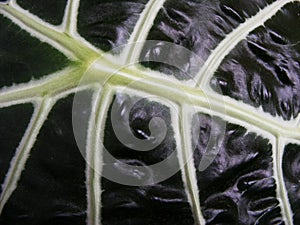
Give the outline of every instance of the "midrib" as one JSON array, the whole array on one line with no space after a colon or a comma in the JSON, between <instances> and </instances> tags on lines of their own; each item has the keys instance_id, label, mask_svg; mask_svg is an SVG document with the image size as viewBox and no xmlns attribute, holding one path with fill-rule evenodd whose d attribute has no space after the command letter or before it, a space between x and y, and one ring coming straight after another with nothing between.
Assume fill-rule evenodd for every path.
<instances>
[{"instance_id":1,"label":"midrib","mask_svg":"<svg viewBox=\"0 0 300 225\"><path fill-rule=\"evenodd\" d=\"M48 96L56 96L67 90L71 89L77 86L87 85L89 83L99 83L102 85L106 83L112 86L127 86L129 84L138 90L168 99L181 105L188 104L203 107L221 113L226 109L226 116L233 117L276 135L280 134L281 137L292 138L300 138L299 128L290 126L286 123L269 116L267 113L261 112L253 107L247 106L241 103L233 103L220 95L212 93L205 93L200 89L196 89L178 81L176 81L166 78L163 74L160 78L158 75L153 76L151 71L144 70L134 67L119 69L120 66L110 61L109 66L106 60L97 69L87 73L82 73L83 69L78 66L77 75L72 78L72 74L53 78L53 80L48 82L45 77L45 82L40 81L35 85L30 85L27 89L22 85L16 86L8 90L0 92L1 104L5 103L5 101L16 101L26 96L33 97L37 93L44 93ZM112 76L108 73L118 71ZM84 75L84 82L80 82ZM99 64L104 61L100 61L96 62Z\"/></svg>"},{"instance_id":2,"label":"midrib","mask_svg":"<svg viewBox=\"0 0 300 225\"><path fill-rule=\"evenodd\" d=\"M157 72L152 72L135 67L120 69L120 65L114 62L114 58L104 57L101 52L97 53L74 38L64 33L61 33L49 27L45 27L44 24L31 17L29 13L21 12L7 5L1 5L1 9L20 22L42 34L51 38L53 42L63 46L72 52L76 56L79 61L78 67L87 69L96 58L101 57L96 61L102 65L92 74L92 82L99 82L102 84L106 81L112 85L120 86L135 82L136 88L174 101L180 104L186 103L188 95L190 104L207 108L213 107L212 111L218 111L223 112L226 106L226 114L231 117L236 118L258 127L273 134L288 138L300 138L300 128L291 126L290 124L279 119L278 120L268 114L258 110L253 107L248 107L244 104L240 104L231 100L224 98L223 102L221 96L210 92L205 93L196 87L196 89L183 82L178 81L169 78L165 75L157 76ZM1 103L6 100L11 101L16 101L23 96L30 96L37 92L43 92L50 96L59 94L63 91L73 88L78 84L81 85L80 81L85 74L84 71L81 75L77 73L76 77L71 78L63 74L51 80L48 91L44 89L47 85L47 78L44 78L34 84L28 84L28 88L23 84L0 91ZM276 13L276 10L291 1L289 0L280 0L269 6L269 12ZM148 9L147 16L154 8L157 14L156 2L153 0ZM107 71L118 71L111 77L107 80ZM214 50L223 49L223 42ZM208 79L207 73L205 73L204 80ZM72 82L66 82L66 78L72 80ZM159 1L161 6L165 1ZM210 59L206 63L212 64ZM267 14L268 19L271 15ZM251 27L254 29L253 23ZM220 58L226 57L222 55ZM207 70L205 69L200 74Z\"/></svg>"}]
</instances>

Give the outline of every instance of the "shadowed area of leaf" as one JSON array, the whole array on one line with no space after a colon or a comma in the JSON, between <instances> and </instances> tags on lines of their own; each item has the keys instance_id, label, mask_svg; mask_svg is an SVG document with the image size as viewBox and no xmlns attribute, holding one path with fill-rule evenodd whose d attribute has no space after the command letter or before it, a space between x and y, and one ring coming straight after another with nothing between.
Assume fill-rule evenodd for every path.
<instances>
[{"instance_id":1,"label":"shadowed area of leaf","mask_svg":"<svg viewBox=\"0 0 300 225\"><path fill-rule=\"evenodd\" d=\"M300 145L296 144L289 144L285 146L282 164L284 179L288 195L293 213L294 213L293 220L294 220L294 224L299 224L300 222Z\"/></svg>"},{"instance_id":2,"label":"shadowed area of leaf","mask_svg":"<svg viewBox=\"0 0 300 225\"><path fill-rule=\"evenodd\" d=\"M153 225L162 224L167 225L178 224L193 225L194 221L189 203L188 203L181 176L181 171L162 182L156 184L136 187L119 184L102 177L102 225L137 225L144 224ZM159 162L167 158L172 152L176 151L176 143L174 137L173 129L171 125L170 110L165 106L154 101L150 101L146 99L142 99L130 109L130 119L131 129L138 138L144 139L149 135L148 124L152 117L160 117L166 122L168 129L167 135L161 144L152 150L144 152L133 150L123 145L118 139L115 134L111 124L111 110L109 110L105 130L104 145L109 153L113 155L118 161L112 162L104 156L104 165L103 170L108 170L108 165L114 165L114 172L115 176L121 176L129 180L154 180L157 175L149 166ZM127 103L131 98L124 94L117 94L115 100L122 108L126 108ZM134 166L143 166L134 170L124 168L121 163L125 163ZM166 167L163 169L167 170L170 168ZM159 173L164 173L164 171L159 171ZM168 165L171 167L175 165Z\"/></svg>"},{"instance_id":3,"label":"shadowed area of leaf","mask_svg":"<svg viewBox=\"0 0 300 225\"><path fill-rule=\"evenodd\" d=\"M201 62L193 55L187 56L182 62L180 66L181 69L175 68L169 65L158 62L144 62L143 65L162 72L168 75L173 75L180 80L188 80L192 78L191 75L195 75L195 68L201 69L201 63L206 60L211 52L231 31L248 18L254 15L262 8L273 1L254 0L256 1L232 0L215 0L207 1L191 0L187 1L175 0L167 0L163 7L160 11L146 40L158 40L157 45L150 48L147 45L143 50L141 57L143 60L148 54L156 55L157 58L162 58L161 54L169 58L165 60L167 61L179 56L181 52L173 52L173 48L165 49L164 44L158 41L164 41L173 43L181 46L195 53L201 60Z\"/></svg>"},{"instance_id":4,"label":"shadowed area of leaf","mask_svg":"<svg viewBox=\"0 0 300 225\"><path fill-rule=\"evenodd\" d=\"M6 86L10 86L17 83L22 83L39 78L64 68L69 65L69 60L60 52L55 49L51 46L33 37L28 33L13 23L8 19L0 15L0 87Z\"/></svg>"},{"instance_id":5,"label":"shadowed area of leaf","mask_svg":"<svg viewBox=\"0 0 300 225\"><path fill-rule=\"evenodd\" d=\"M30 104L21 104L0 109L0 184L3 184L4 179L10 165L10 162L15 154L17 148L23 136L28 125L33 112L33 106ZM0 194L2 190L0 187Z\"/></svg>"},{"instance_id":6,"label":"shadowed area of leaf","mask_svg":"<svg viewBox=\"0 0 300 225\"><path fill-rule=\"evenodd\" d=\"M227 123L223 134L221 129L222 119L199 113L200 114L194 116L193 139L195 167L197 170L197 175L201 207L207 225L224 224L234 224L238 225L255 224L259 225L272 224L284 224L281 215L281 210L276 195L276 183L273 177L272 146L267 139L251 132L247 132L246 129L238 125ZM214 148L219 150L212 164L205 171L199 171L198 168L203 156ZM217 141L209 145L210 139L215 136L219 137Z\"/></svg>"},{"instance_id":7,"label":"shadowed area of leaf","mask_svg":"<svg viewBox=\"0 0 300 225\"><path fill-rule=\"evenodd\" d=\"M45 21L55 25L57 25L61 24L64 15L64 11L66 6L67 0L17 0L17 3L23 8L31 12L31 13L36 15Z\"/></svg>"},{"instance_id":8,"label":"shadowed area of leaf","mask_svg":"<svg viewBox=\"0 0 300 225\"><path fill-rule=\"evenodd\" d=\"M73 134L71 113L72 113L73 96L69 96L57 102L40 132L35 145L32 150L17 187L3 209L0 219L0 225L35 225L39 224L48 225L58 224L62 225L80 225L85 224L87 204L86 199L85 172L85 161L78 148ZM85 112L76 112L80 114Z\"/></svg>"},{"instance_id":9,"label":"shadowed area of leaf","mask_svg":"<svg viewBox=\"0 0 300 225\"><path fill-rule=\"evenodd\" d=\"M115 48L125 44L129 38L135 26L137 21L145 6L148 0L129 1L121 0L123 1L115 0L81 0L80 5L78 19L78 31L84 38L97 47L105 51L109 51Z\"/></svg>"}]
</instances>

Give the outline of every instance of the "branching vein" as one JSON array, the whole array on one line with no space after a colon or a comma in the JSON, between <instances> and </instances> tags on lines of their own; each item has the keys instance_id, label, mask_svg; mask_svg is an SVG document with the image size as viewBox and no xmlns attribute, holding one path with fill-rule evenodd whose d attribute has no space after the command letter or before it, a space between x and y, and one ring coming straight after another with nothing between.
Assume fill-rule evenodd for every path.
<instances>
[{"instance_id":1,"label":"branching vein","mask_svg":"<svg viewBox=\"0 0 300 225\"><path fill-rule=\"evenodd\" d=\"M66 5L65 13L62 25L62 27L64 31L72 36L77 32L77 18L79 5L80 1L78 0L68 0L67 7Z\"/></svg>"},{"instance_id":2,"label":"branching vein","mask_svg":"<svg viewBox=\"0 0 300 225\"><path fill-rule=\"evenodd\" d=\"M207 60L195 77L196 84L202 88L206 89L209 85L209 81L220 65L223 60L230 52L241 40L245 39L248 34L253 30L258 27L262 25L269 19L273 16L285 5L292 0L278 0L262 9L254 16L248 19L243 23L241 24L225 37L219 44L212 52Z\"/></svg>"},{"instance_id":3,"label":"branching vein","mask_svg":"<svg viewBox=\"0 0 300 225\"><path fill-rule=\"evenodd\" d=\"M183 180L185 185L186 191L191 207L195 220L195 224L200 225L204 225L205 221L203 216L201 212L199 192L197 184L196 171L194 164L193 156L191 130L189 124L192 122L188 118L188 111L184 109L188 107L183 105L181 111L180 115L182 116L178 118L178 121L180 133L179 141L181 145L179 151L179 162L181 166L182 170Z\"/></svg>"},{"instance_id":4,"label":"branching vein","mask_svg":"<svg viewBox=\"0 0 300 225\"><path fill-rule=\"evenodd\" d=\"M8 200L11 195L16 188L21 175L21 173L24 169L31 150L34 144L38 134L43 124L46 119L48 114L51 109L54 102L46 98L45 100L38 104L33 115L30 123L23 137L22 141L21 141L11 162L10 167L7 174L2 187L2 192L0 198L0 215L5 204Z\"/></svg>"},{"instance_id":5,"label":"branching vein","mask_svg":"<svg viewBox=\"0 0 300 225\"><path fill-rule=\"evenodd\" d=\"M47 77L36 81L32 81L28 83L24 84L19 84L11 87L0 89L0 108L9 104L14 104L14 102L24 103L29 99L33 99L41 97L45 95L50 95L59 94L59 93L77 86L78 85L78 81L82 75L85 69L80 67L70 67L63 70L46 76Z\"/></svg>"},{"instance_id":6,"label":"branching vein","mask_svg":"<svg viewBox=\"0 0 300 225\"><path fill-rule=\"evenodd\" d=\"M274 150L273 152L274 156L273 165L274 163L274 173L276 181L277 187L277 196L280 201L283 218L284 218L287 225L293 225L293 217L291 208L289 202L287 193L288 193L285 187L282 168L282 162L284 147L284 143L279 136L277 140L277 145L273 146Z\"/></svg>"},{"instance_id":7,"label":"branching vein","mask_svg":"<svg viewBox=\"0 0 300 225\"><path fill-rule=\"evenodd\" d=\"M148 34L159 11L163 5L165 1L166 0L150 0L147 4L140 17L128 42L128 43L124 50L122 58L124 57L125 61L125 64L136 63L138 60L143 47L143 42L145 42Z\"/></svg>"},{"instance_id":8,"label":"branching vein","mask_svg":"<svg viewBox=\"0 0 300 225\"><path fill-rule=\"evenodd\" d=\"M66 34L61 32L54 27L42 21L42 20L17 6L0 4L0 13L9 18L13 22L29 33L43 42L45 42L57 49L73 60L79 59L85 61L93 59L99 57L99 54L94 51Z\"/></svg>"},{"instance_id":9,"label":"branching vein","mask_svg":"<svg viewBox=\"0 0 300 225\"><path fill-rule=\"evenodd\" d=\"M94 102L89 123L87 142L86 150L87 152L87 160L88 166L86 172L87 182L86 180L87 186L88 208L88 225L99 225L101 220L100 216L101 204L101 185L100 181L103 163L102 160L102 145L104 138L104 127L106 118L106 114L110 103L110 99L108 94L109 90L105 88L105 89L101 91L97 91L93 100Z\"/></svg>"},{"instance_id":10,"label":"branching vein","mask_svg":"<svg viewBox=\"0 0 300 225\"><path fill-rule=\"evenodd\" d=\"M106 116L110 102L111 86L124 86L135 83L134 89L160 96L182 105L182 110L177 122L178 129L179 160L182 167L183 178L191 207L197 224L204 224L204 220L201 212L196 174L193 159L190 129L184 102L189 98L191 104L210 109L212 105L214 110L222 112L225 104L226 108L226 114L234 118L238 118L252 125L266 130L271 133L277 133L300 139L300 128L288 128L271 117L267 117L262 113L258 115L248 112L248 108L234 104L227 100L223 101L214 96L210 96L210 102L208 102L204 93L200 90L163 78L156 78L150 73L134 68L125 69L114 68L114 61L108 63L102 58L102 64L94 70L93 82L107 81L107 86L102 90L97 90L94 96L94 102L89 123L86 148L88 165L86 171L86 177L88 204L88 216L87 221L89 225L99 225L101 220L101 187L100 178L103 164L101 154ZM37 101L44 98L36 107L30 123L15 153L3 185L3 191L0 197L0 213L16 187L38 134L45 120L55 101L44 97L58 95L76 87L90 64L100 57L101 53L92 48L90 44L77 37L76 29L79 0L69 0L67 6L62 24L63 32L17 6L13 0L8 4L0 4L0 13L9 18L15 23L40 40L49 44L63 53L71 59L75 65L36 81L32 81L25 84L20 84L0 90L0 108L12 104L21 103L31 100ZM241 24L229 34L225 38L213 51L196 76L197 87L201 86L204 91L209 87L208 83L211 77L231 50L253 30L262 25L288 3L293 0L278 0L262 9L258 13ZM143 11L128 42L121 56L125 65L137 62L148 34L159 11L163 6L165 0L150 0ZM281 166L283 148L279 141L275 152L274 169L278 187L277 192L282 202L282 210L286 217L287 225L292 225L292 217L284 184ZM115 71L114 76L106 76L110 70Z\"/></svg>"}]
</instances>

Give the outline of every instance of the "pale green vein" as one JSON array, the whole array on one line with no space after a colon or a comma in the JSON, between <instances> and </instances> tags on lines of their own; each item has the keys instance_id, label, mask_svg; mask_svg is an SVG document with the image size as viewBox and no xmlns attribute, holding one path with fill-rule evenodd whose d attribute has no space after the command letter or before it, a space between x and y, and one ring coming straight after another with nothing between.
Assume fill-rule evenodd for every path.
<instances>
[{"instance_id":1,"label":"pale green vein","mask_svg":"<svg viewBox=\"0 0 300 225\"><path fill-rule=\"evenodd\" d=\"M62 25L64 32L70 34L72 37L77 31L77 18L78 10L80 2L79 0L68 0L67 6L66 7L63 21Z\"/></svg>"},{"instance_id":2,"label":"pale green vein","mask_svg":"<svg viewBox=\"0 0 300 225\"><path fill-rule=\"evenodd\" d=\"M102 170L101 150L104 137L104 127L108 109L111 99L112 86L129 86L138 90L168 99L181 105L186 104L187 98L192 105L211 109L215 112L219 111L224 114L224 103L226 107L226 116L237 118L248 123L252 126L256 126L269 132L300 140L300 134L299 127L295 128L290 127L270 117L266 117L264 113L254 113L243 105L237 105L228 100L222 101L218 96L212 95L206 96L202 91L168 79L154 77L153 73L133 68L127 68L119 69L115 61L108 62L103 58L98 60L100 66L95 67L90 82L106 83L107 85L103 91L98 90L94 97L94 102L89 123L87 142L87 159L89 165L86 170L88 207L87 221L89 225L99 225L101 220L101 188L100 177ZM100 53L95 50L86 42L76 37L76 23L79 4L79 0L69 0L67 6L62 26L63 32L13 4L0 4L0 12L29 33L40 40L47 43L61 51L71 59L81 61L81 64L77 64L39 80L2 89L0 93L0 104L4 105L24 102L30 99L37 100L46 96L57 96L81 85L79 82L90 64L100 57ZM247 20L225 37L211 54L197 75L197 85L207 89L209 80L220 65L222 61L231 50L253 30L264 23L286 4L293 1L289 0L278 0L262 9L254 16ZM31 120L13 159L3 185L3 191L0 197L0 212L15 189L40 129L55 101L47 98L37 105ZM179 137L177 137L178 143L181 148L179 152L179 160L183 168L183 176L189 200L191 204L196 223L205 224L201 213L196 175L192 155L190 128L186 125L192 122L183 117L178 122ZM143 11L122 54L125 64L137 62L143 47L141 43L145 41L155 19L165 0L150 0ZM282 211L286 216L286 223L292 225L292 217L284 185L281 167L283 147L279 143L275 152L276 159L274 165L278 182L278 194L283 203ZM181 115L186 116L187 112L182 109ZM114 72L113 77L109 72ZM209 96L209 101L205 98Z\"/></svg>"},{"instance_id":3,"label":"pale green vein","mask_svg":"<svg viewBox=\"0 0 300 225\"><path fill-rule=\"evenodd\" d=\"M38 104L33 115L29 125L22 139L10 164L10 167L6 176L4 182L2 186L2 192L0 198L0 215L5 204L17 186L17 182L19 181L21 174L25 167L25 165L30 154L30 151L36 140L38 134L43 124L46 119L48 114L51 109L54 102L46 98L46 99Z\"/></svg>"},{"instance_id":4,"label":"pale green vein","mask_svg":"<svg viewBox=\"0 0 300 225\"><path fill-rule=\"evenodd\" d=\"M97 139L96 135L98 135L98 131L96 125L96 116L99 109L99 105L101 104L101 91L97 91L94 95L93 100L94 103L92 107L91 114L89 122L87 139L86 152L87 165L86 172L86 177L87 199L88 211L87 218L87 225L96 225L100 224L99 221L100 216L99 216L101 201L100 182L100 178L97 172L99 172L98 168L100 167L100 162L99 164L100 157L96 147L97 145L96 141Z\"/></svg>"},{"instance_id":5,"label":"pale green vein","mask_svg":"<svg viewBox=\"0 0 300 225\"><path fill-rule=\"evenodd\" d=\"M186 103L187 99L192 104L222 112L226 106L226 115L233 117L262 128L274 134L279 133L286 137L300 139L299 127L291 127L291 125L284 123L264 113L255 112L251 107L243 104L237 104L233 103L226 98L224 100L218 96L205 94L200 89L196 89L174 81L156 77L151 77L151 72L147 71L143 71L136 68L124 68L120 70L113 64L108 64L104 61L98 66L93 67L85 73L87 65L71 67L64 70L55 75L37 81L33 81L29 83L17 85L0 90L0 104L3 105L10 102L19 101L27 101L28 99L46 95L55 95L75 87L91 83L98 82L103 83L107 82L113 85L120 86L128 86L135 87L136 89L154 94L178 103ZM79 83L80 79L84 76L85 82Z\"/></svg>"},{"instance_id":6,"label":"pale green vein","mask_svg":"<svg viewBox=\"0 0 300 225\"><path fill-rule=\"evenodd\" d=\"M158 95L176 100L176 102L184 102L187 95L191 96L193 103L206 107L210 106L201 100L206 96L200 91L187 87L183 84L166 79L153 76L152 72L143 71L137 68L122 69L124 71L118 71L119 69L115 62L107 62L103 58L97 61L103 62L101 67L97 68L97 79L107 79L107 71L116 71L112 80L117 85L128 85L128 83L142 79L141 86L136 88L146 90L152 88L148 91L154 92ZM45 80L45 83L35 82L22 85L16 85L16 87L7 88L4 92L0 92L0 96L1 102L13 101L19 98L23 99L31 97L35 95L52 93L57 90L57 87L65 89L71 88L81 79L80 75L84 74L83 70L72 76L65 75L69 78L63 79L49 80ZM86 69L95 59L93 57L99 56L96 52L84 54L85 50L89 49L84 42L80 46L76 45L77 42L67 35L61 33L51 28L46 27L42 22L20 10L18 10L6 5L1 5L0 10L3 10L14 18L16 18L25 24L36 29L45 35L49 35L52 38L57 38L63 43L75 52L83 57L88 57L81 60ZM260 126L273 133L279 131L286 134L287 137L294 137L299 138L299 128L292 128L284 123L267 116L263 113L251 112L250 108L244 109L244 105L238 105L226 100L227 113L231 116L240 118L252 124ZM256 28L255 22L261 18L265 20L273 14L288 1L286 0L275 2L259 12L260 16L256 15L244 23L251 24ZM210 58L208 61L216 66L215 59L224 58L224 52L218 52L218 46ZM222 107L223 102L218 99L221 97L209 95L207 96ZM154 13L150 9L154 7L157 11L160 7L161 1L159 2L152 2L152 7L148 6L150 11L147 13ZM247 28L245 34L250 30L245 24L236 29L243 31L242 27ZM227 36L225 43L219 45L224 47L230 42ZM204 76L209 79L208 73ZM150 25L149 20L146 24ZM237 35L238 32L232 32ZM144 39L137 36L138 39ZM37 88L34 87L37 83ZM220 53L221 57L217 54ZM62 84L66 84L64 87Z\"/></svg>"},{"instance_id":7,"label":"pale green vein","mask_svg":"<svg viewBox=\"0 0 300 225\"><path fill-rule=\"evenodd\" d=\"M275 118L264 113L259 113L253 110L253 108L244 104L234 104L226 98L223 99L222 96L210 95L204 93L201 89L197 89L183 85L179 82L174 82L162 78L160 79L152 77L139 70L139 77L134 76L135 72L130 70L130 69L119 70L116 76L112 76L107 82L113 85L128 86L129 84L131 88L135 88L138 90L150 93L157 96L160 96L171 101L181 104L187 103L192 105L199 106L218 112L224 113L224 107L226 110L226 116L235 118L261 128L273 134L279 133L283 136L293 138L300 140L300 131L298 127L294 127L279 120L275 120Z\"/></svg>"},{"instance_id":8,"label":"pale green vein","mask_svg":"<svg viewBox=\"0 0 300 225\"><path fill-rule=\"evenodd\" d=\"M16 101L22 103L22 101L26 102L28 99L32 99L42 97L46 95L54 95L64 91L68 90L77 86L80 79L86 68L79 66L70 67L58 72L49 75L45 78L36 81L32 81L28 83L15 85L10 87L1 89L0 92L0 104L4 105L8 103L14 102Z\"/></svg>"},{"instance_id":9,"label":"pale green vein","mask_svg":"<svg viewBox=\"0 0 300 225\"><path fill-rule=\"evenodd\" d=\"M150 0L145 7L145 8L141 14L139 19L129 40L124 50L122 58L124 57L125 64L127 64L136 63L138 60L143 47L143 42L145 42L148 34L159 11L162 7L165 1L166 0Z\"/></svg>"},{"instance_id":10,"label":"pale green vein","mask_svg":"<svg viewBox=\"0 0 300 225\"><path fill-rule=\"evenodd\" d=\"M188 118L189 114L186 109L190 106L182 105L180 113L178 116L178 123L180 134L179 141L180 145L179 154L179 161L182 168L182 175L185 186L186 191L191 207L194 217L196 225L205 225L205 220L202 214L200 204L200 200L196 174L196 169L194 165L192 142L191 134L192 130L190 126L192 121Z\"/></svg>"},{"instance_id":11,"label":"pale green vein","mask_svg":"<svg viewBox=\"0 0 300 225\"><path fill-rule=\"evenodd\" d=\"M89 225L99 225L101 220L100 216L101 208L101 185L100 181L102 170L103 163L102 160L102 153L101 149L104 148L102 144L104 139L104 129L108 108L110 104L111 99L109 96L110 88L104 88L102 92L99 90L97 91L93 100L94 104L92 108L92 111L89 123L87 142L87 146L86 146L88 165L86 172L87 182L88 212L87 221Z\"/></svg>"},{"instance_id":12,"label":"pale green vein","mask_svg":"<svg viewBox=\"0 0 300 225\"><path fill-rule=\"evenodd\" d=\"M74 60L78 59L87 62L92 61L100 55L94 51L83 44L79 41L74 39L67 34L55 29L35 16L32 15L27 11L9 5L0 4L0 13L12 20L11 21L15 23L32 35L40 40L49 44L63 53L67 56Z\"/></svg>"},{"instance_id":13,"label":"pale green vein","mask_svg":"<svg viewBox=\"0 0 300 225\"><path fill-rule=\"evenodd\" d=\"M197 74L195 78L197 88L199 86L205 89L209 86L209 81L220 65L223 60L230 52L241 40L245 39L248 34L256 28L262 25L269 19L277 13L282 7L288 3L292 2L292 0L278 0L262 9L254 16L248 19L243 23L241 24L225 37L211 53L205 63Z\"/></svg>"},{"instance_id":14,"label":"pale green vein","mask_svg":"<svg viewBox=\"0 0 300 225\"><path fill-rule=\"evenodd\" d=\"M291 208L289 202L287 191L285 185L283 176L282 163L283 156L284 150L284 142L281 138L279 135L276 140L277 142L275 146L273 146L273 152L274 158L273 162L274 166L274 175L276 180L277 188L277 196L279 199L281 204L282 215L287 225L293 225L293 217Z\"/></svg>"}]
</instances>

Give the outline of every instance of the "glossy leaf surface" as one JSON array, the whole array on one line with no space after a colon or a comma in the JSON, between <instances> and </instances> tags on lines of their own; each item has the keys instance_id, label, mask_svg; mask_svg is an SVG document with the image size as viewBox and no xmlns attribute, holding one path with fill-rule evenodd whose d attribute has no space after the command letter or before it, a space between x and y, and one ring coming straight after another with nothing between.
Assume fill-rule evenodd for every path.
<instances>
[{"instance_id":1,"label":"glossy leaf surface","mask_svg":"<svg viewBox=\"0 0 300 225\"><path fill-rule=\"evenodd\" d=\"M1 183L0 206L0 224L7 225L73 224L100 225L128 224L171 225L233 224L237 225L298 224L300 216L299 206L300 84L300 19L300 0L254 0L250 1L216 0L148 0L126 1L104 0L57 0L53 1L11 0L0 2L0 179Z\"/></svg>"}]
</instances>

